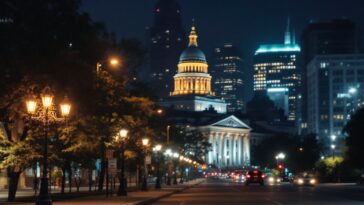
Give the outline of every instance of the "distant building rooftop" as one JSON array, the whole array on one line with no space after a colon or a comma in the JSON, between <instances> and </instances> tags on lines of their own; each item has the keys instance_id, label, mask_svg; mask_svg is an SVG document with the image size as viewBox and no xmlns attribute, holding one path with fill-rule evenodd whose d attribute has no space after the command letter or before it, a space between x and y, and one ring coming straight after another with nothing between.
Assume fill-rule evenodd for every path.
<instances>
[{"instance_id":1,"label":"distant building rooftop","mask_svg":"<svg viewBox=\"0 0 364 205\"><path fill-rule=\"evenodd\" d=\"M262 45L256 50L255 55L262 53L268 53L285 52L300 52L301 50L300 46L297 44L268 44L266 45Z\"/></svg>"}]
</instances>

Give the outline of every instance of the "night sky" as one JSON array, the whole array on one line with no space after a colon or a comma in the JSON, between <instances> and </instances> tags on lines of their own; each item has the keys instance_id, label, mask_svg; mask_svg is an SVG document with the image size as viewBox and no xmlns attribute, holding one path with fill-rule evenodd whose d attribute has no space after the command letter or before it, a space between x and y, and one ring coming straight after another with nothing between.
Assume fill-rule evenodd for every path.
<instances>
[{"instance_id":1,"label":"night sky","mask_svg":"<svg viewBox=\"0 0 364 205\"><path fill-rule=\"evenodd\" d=\"M291 27L295 29L298 43L302 29L312 20L325 21L335 18L346 17L356 22L361 29L364 28L364 0L178 0L182 8L183 23L188 32L191 23L191 19L195 18L199 36L199 45L209 57L212 52L213 47L225 42L232 42L242 50L243 57L246 62L246 72L248 77L246 85L246 97L250 99L252 91L252 57L259 44L282 43L288 15L291 20ZM94 21L101 21L105 23L109 31L115 32L118 37L123 38L137 38L144 42L146 41L145 28L152 25L153 21L153 12L155 0L83 0L83 10L89 13Z\"/></svg>"}]
</instances>

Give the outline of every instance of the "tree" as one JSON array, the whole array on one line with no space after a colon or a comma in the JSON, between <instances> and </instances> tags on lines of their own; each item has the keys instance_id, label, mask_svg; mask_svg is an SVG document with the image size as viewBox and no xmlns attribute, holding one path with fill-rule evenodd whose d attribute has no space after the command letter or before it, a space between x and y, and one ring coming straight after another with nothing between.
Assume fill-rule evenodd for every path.
<instances>
[{"instance_id":1,"label":"tree","mask_svg":"<svg viewBox=\"0 0 364 205\"><path fill-rule=\"evenodd\" d=\"M341 167L344 160L342 157L329 157L327 158L318 160L315 164L315 166L318 172L322 178L324 178L325 181L333 181L337 176L337 181L340 182L340 171L342 167Z\"/></svg>"},{"instance_id":2,"label":"tree","mask_svg":"<svg viewBox=\"0 0 364 205\"><path fill-rule=\"evenodd\" d=\"M150 100L144 97L147 93L139 91L138 97L134 97L135 86L131 85L130 80L135 73L136 68L140 65L144 58L144 52L138 41L125 39L118 43L110 37L102 24L92 22L87 14L80 12L80 0L53 1L49 0L36 0L31 2L24 0L5 0L0 4L7 6L14 17L14 23L1 33L0 41L3 45L0 49L0 109L1 121L4 125L6 133L1 138L8 138L0 143L1 168L7 168L10 177L9 200L14 200L20 172L26 168L33 165L40 157L41 150L39 146L42 134L40 127L36 122L30 125L25 112L24 102L27 96L40 93L41 88L49 84L55 91L57 100L67 94L72 101L73 110L77 110L77 115L73 115L67 125L52 127L50 135L50 163L62 169L62 188L64 192L65 172L69 171L69 176L73 176L72 168L75 164L85 169L92 169L97 158L104 159L106 144L111 142L122 126L129 129L134 137L126 147L138 153L138 149L133 143L145 136L155 136L150 125L150 118L153 113L154 105ZM103 59L111 54L119 54L123 55L121 71L101 72L96 78L94 74L95 65L98 60ZM102 172L105 172L105 160L103 160ZM22 153L27 153L26 157L19 157ZM103 178L100 178L100 185L102 189Z\"/></svg>"},{"instance_id":3,"label":"tree","mask_svg":"<svg viewBox=\"0 0 364 205\"><path fill-rule=\"evenodd\" d=\"M24 103L28 96L32 95L36 92L40 90L40 87L32 81L28 79L24 79L18 86L14 87L5 95L1 96L0 104L1 118L5 133L2 134L2 142L0 145L0 155L3 159L0 163L0 169L7 169L9 179L8 200L14 200L18 185L19 177L22 171L26 168L34 164L40 157L41 149L40 136L42 136L42 130L37 123L32 124L33 129L31 130L26 112Z\"/></svg>"},{"instance_id":4,"label":"tree","mask_svg":"<svg viewBox=\"0 0 364 205\"><path fill-rule=\"evenodd\" d=\"M183 126L177 126L172 130L173 136L173 140L171 141L174 147L175 146L178 150L179 148L179 153L196 161L202 162L204 161L203 159L210 150L210 149L212 145L208 142L208 137L203 135L199 130L194 129L190 129Z\"/></svg>"},{"instance_id":5,"label":"tree","mask_svg":"<svg viewBox=\"0 0 364 205\"><path fill-rule=\"evenodd\" d=\"M298 143L295 150L294 155L295 161L300 163L294 163L293 169L301 172L304 171L308 171L313 169L315 164L319 159L322 151L322 146L318 141L316 138L316 135L312 134L308 134L310 135L303 136Z\"/></svg>"},{"instance_id":6,"label":"tree","mask_svg":"<svg viewBox=\"0 0 364 205\"><path fill-rule=\"evenodd\" d=\"M80 112L87 112L87 106L83 106L89 101L89 89L92 85L92 72L95 59L101 59L107 49L111 47L104 28L101 24L93 23L87 14L79 12L80 1L76 0L55 1L47 0L36 0L31 2L24 0L6 0L1 2L1 6L6 6L7 10L14 19L14 23L5 27L6 31L0 33L0 41L3 45L0 49L0 98L1 120L4 125L8 142L4 145L6 149L2 149L4 160L0 165L7 168L10 181L9 194L8 200L14 200L20 172L38 158L37 154L39 150L36 146L29 146L29 141L38 139L36 124L31 125L33 129L29 130L27 124L24 119L26 118L24 106L25 99L28 95L26 80L32 80L39 88L49 84L59 93L68 93L77 103ZM15 155L23 148L32 148L24 158ZM12 158L22 161L13 166L10 162ZM39 89L32 94L40 94Z\"/></svg>"},{"instance_id":7,"label":"tree","mask_svg":"<svg viewBox=\"0 0 364 205\"><path fill-rule=\"evenodd\" d=\"M249 117L251 120L260 121L266 121L271 122L276 119L284 120L284 114L283 110L280 110L276 107L275 106L273 101L269 98L265 92L258 92L253 96L252 100L247 103L247 113Z\"/></svg>"},{"instance_id":8,"label":"tree","mask_svg":"<svg viewBox=\"0 0 364 205\"><path fill-rule=\"evenodd\" d=\"M346 153L346 160L354 167L359 169L364 170L364 162L362 158L363 155L364 157L364 152L363 148L364 144L364 139L363 135L364 131L364 108L360 108L362 109L357 110L357 112L353 114L350 120L346 125L344 128L344 132L347 133L348 137L346 139L346 144L347 148Z\"/></svg>"},{"instance_id":9,"label":"tree","mask_svg":"<svg viewBox=\"0 0 364 205\"><path fill-rule=\"evenodd\" d=\"M287 167L292 171L298 172L312 170L316 162L320 158L321 147L318 143L314 135L300 136L294 136L287 134L282 133L266 139L252 149L253 163L265 167L272 168L276 168L277 163L275 157L279 153L283 152L286 156L284 160L285 167Z\"/></svg>"}]
</instances>

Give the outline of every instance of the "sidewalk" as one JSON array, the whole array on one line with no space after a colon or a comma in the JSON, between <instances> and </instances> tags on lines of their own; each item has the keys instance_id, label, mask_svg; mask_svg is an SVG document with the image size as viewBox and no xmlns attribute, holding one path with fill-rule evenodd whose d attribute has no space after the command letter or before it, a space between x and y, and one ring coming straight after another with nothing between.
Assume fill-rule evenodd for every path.
<instances>
[{"instance_id":1,"label":"sidewalk","mask_svg":"<svg viewBox=\"0 0 364 205\"><path fill-rule=\"evenodd\" d=\"M161 187L163 188L159 190L155 190L154 187L149 187L149 191L145 192L137 191L128 193L128 196L124 197L119 197L114 194L113 196L108 198L104 195L92 196L88 196L80 198L72 199L67 199L60 201L55 200L53 203L55 205L95 205L99 204L106 205L143 205L152 203L159 200L159 199L167 197L173 194L177 193L194 186L204 182L206 179L196 179L183 184ZM5 204L28 205L34 205L34 202L26 202L28 203L20 202L2 202L1 205Z\"/></svg>"}]
</instances>

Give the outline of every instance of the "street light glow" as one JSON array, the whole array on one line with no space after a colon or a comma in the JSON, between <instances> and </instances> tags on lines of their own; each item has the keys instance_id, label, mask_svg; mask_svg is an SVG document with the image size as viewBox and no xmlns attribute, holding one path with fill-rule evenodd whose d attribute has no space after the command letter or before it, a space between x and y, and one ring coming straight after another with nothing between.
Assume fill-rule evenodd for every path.
<instances>
[{"instance_id":1,"label":"street light glow","mask_svg":"<svg viewBox=\"0 0 364 205\"><path fill-rule=\"evenodd\" d=\"M143 140L142 138L142 142L143 146L148 146L149 144L149 139L148 138L144 138Z\"/></svg>"},{"instance_id":2,"label":"street light glow","mask_svg":"<svg viewBox=\"0 0 364 205\"><path fill-rule=\"evenodd\" d=\"M337 137L335 136L337 135L331 135L331 140L334 141L335 141Z\"/></svg>"},{"instance_id":3,"label":"street light glow","mask_svg":"<svg viewBox=\"0 0 364 205\"><path fill-rule=\"evenodd\" d=\"M336 145L332 144L331 146L331 150L332 148L334 150L336 147Z\"/></svg>"},{"instance_id":4,"label":"street light glow","mask_svg":"<svg viewBox=\"0 0 364 205\"><path fill-rule=\"evenodd\" d=\"M125 138L127 135L128 134L128 130L124 129L121 129L119 133L122 138Z\"/></svg>"},{"instance_id":5,"label":"street light glow","mask_svg":"<svg viewBox=\"0 0 364 205\"><path fill-rule=\"evenodd\" d=\"M276 159L285 159L286 155L283 153L278 153L280 154L276 155Z\"/></svg>"},{"instance_id":6,"label":"street light glow","mask_svg":"<svg viewBox=\"0 0 364 205\"><path fill-rule=\"evenodd\" d=\"M119 65L120 62L119 61L117 58L113 58L111 59L110 59L109 63L111 64L109 65L115 66Z\"/></svg>"},{"instance_id":7,"label":"street light glow","mask_svg":"<svg viewBox=\"0 0 364 205\"><path fill-rule=\"evenodd\" d=\"M161 150L162 149L162 145L158 144L160 145L156 145L154 149L156 150L154 151L158 151L157 152Z\"/></svg>"},{"instance_id":8,"label":"street light glow","mask_svg":"<svg viewBox=\"0 0 364 205\"><path fill-rule=\"evenodd\" d=\"M349 93L351 94L355 94L357 91L357 89L352 87L352 88L349 89Z\"/></svg>"},{"instance_id":9,"label":"street light glow","mask_svg":"<svg viewBox=\"0 0 364 205\"><path fill-rule=\"evenodd\" d=\"M34 100L28 100L27 102L26 100L26 105L28 113L30 114L34 114L36 110L37 106L37 102Z\"/></svg>"},{"instance_id":10,"label":"street light glow","mask_svg":"<svg viewBox=\"0 0 364 205\"><path fill-rule=\"evenodd\" d=\"M167 149L165 152L165 155L172 156L172 150L171 149Z\"/></svg>"},{"instance_id":11,"label":"street light glow","mask_svg":"<svg viewBox=\"0 0 364 205\"><path fill-rule=\"evenodd\" d=\"M173 153L173 157L175 158L179 158L179 154L177 153Z\"/></svg>"},{"instance_id":12,"label":"street light glow","mask_svg":"<svg viewBox=\"0 0 364 205\"><path fill-rule=\"evenodd\" d=\"M158 114L162 114L163 112L163 110L162 109L158 109L157 112Z\"/></svg>"}]
</instances>

